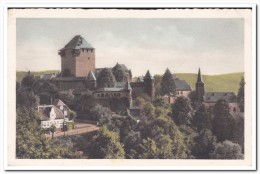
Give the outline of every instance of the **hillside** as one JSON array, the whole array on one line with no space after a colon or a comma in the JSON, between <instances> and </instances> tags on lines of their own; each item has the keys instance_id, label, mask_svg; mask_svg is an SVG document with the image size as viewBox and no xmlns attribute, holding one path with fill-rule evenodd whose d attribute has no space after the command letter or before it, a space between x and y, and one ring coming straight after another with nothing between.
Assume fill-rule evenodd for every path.
<instances>
[{"instance_id":1,"label":"hillside","mask_svg":"<svg viewBox=\"0 0 260 174\"><path fill-rule=\"evenodd\" d=\"M228 92L233 92L237 93L237 92L239 88L239 84L242 76L243 76L243 73L229 73L231 74L212 75L203 75L203 80L205 84L205 90L208 92L212 92L216 91L221 92L225 92L230 91ZM177 74L174 74L179 78L184 80L189 84L190 84L193 90L195 89L195 85L197 78L197 74L190 74L181 73Z\"/></svg>"},{"instance_id":2,"label":"hillside","mask_svg":"<svg viewBox=\"0 0 260 174\"><path fill-rule=\"evenodd\" d=\"M211 75L203 75L203 80L205 84L205 87L206 91L211 92L217 91L219 92L223 92L228 91L237 93L239 87L239 83L243 74L244 73L229 73L231 74ZM186 81L187 83L191 85L192 89L195 89L195 85L197 78L197 74L185 73L176 73L174 75L181 79ZM22 79L27 73L28 72L22 71L17 71L16 74L17 81L20 82ZM36 75L48 73L53 73L60 72L57 70L47 70L49 71L30 72L33 74L38 74Z\"/></svg>"},{"instance_id":3,"label":"hillside","mask_svg":"<svg viewBox=\"0 0 260 174\"><path fill-rule=\"evenodd\" d=\"M21 82L22 79L26 76L28 72L24 71L16 71L16 80L17 82ZM31 74L40 75L41 74L56 73L60 71L57 70L49 70L45 71L41 71L33 72L32 70Z\"/></svg>"}]
</instances>

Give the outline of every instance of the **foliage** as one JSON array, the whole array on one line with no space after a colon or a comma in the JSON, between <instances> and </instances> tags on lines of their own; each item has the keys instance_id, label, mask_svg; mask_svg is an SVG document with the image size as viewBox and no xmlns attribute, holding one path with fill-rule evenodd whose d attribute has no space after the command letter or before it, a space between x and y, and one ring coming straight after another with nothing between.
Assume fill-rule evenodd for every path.
<instances>
[{"instance_id":1,"label":"foliage","mask_svg":"<svg viewBox=\"0 0 260 174\"><path fill-rule=\"evenodd\" d=\"M160 75L154 75L154 89L155 93L154 91L155 96L160 96L161 92L161 82L162 76Z\"/></svg>"},{"instance_id":2,"label":"foliage","mask_svg":"<svg viewBox=\"0 0 260 174\"><path fill-rule=\"evenodd\" d=\"M97 159L123 159L125 154L123 144L120 143L118 134L112 131L109 131L107 127L106 126L102 126L99 134L93 138L92 142L88 148L88 153L90 158Z\"/></svg>"},{"instance_id":3,"label":"foliage","mask_svg":"<svg viewBox=\"0 0 260 174\"><path fill-rule=\"evenodd\" d=\"M99 87L114 87L116 83L116 80L111 70L112 69L104 68L100 73L98 76L97 81Z\"/></svg>"},{"instance_id":4,"label":"foliage","mask_svg":"<svg viewBox=\"0 0 260 174\"><path fill-rule=\"evenodd\" d=\"M240 85L239 90L238 88L238 93L237 97L239 106L241 112L244 112L244 88L245 84L244 77L242 77L242 78L239 85Z\"/></svg>"},{"instance_id":5,"label":"foliage","mask_svg":"<svg viewBox=\"0 0 260 174\"><path fill-rule=\"evenodd\" d=\"M126 69L120 65L118 63L112 70L114 76L117 82L127 82L128 79Z\"/></svg>"},{"instance_id":6,"label":"foliage","mask_svg":"<svg viewBox=\"0 0 260 174\"><path fill-rule=\"evenodd\" d=\"M216 143L216 138L212 133L211 131L207 129L203 129L195 139L194 138L195 145L192 149L192 153L196 158L197 159L210 159L210 153L212 153L215 147Z\"/></svg>"},{"instance_id":7,"label":"foliage","mask_svg":"<svg viewBox=\"0 0 260 174\"><path fill-rule=\"evenodd\" d=\"M16 157L19 159L44 159L67 158L75 158L74 154L66 148L54 145L52 141L47 138L44 134L44 131L37 123L38 118L34 110L30 110L25 108L18 108L17 110L16 125Z\"/></svg>"},{"instance_id":8,"label":"foliage","mask_svg":"<svg viewBox=\"0 0 260 174\"><path fill-rule=\"evenodd\" d=\"M142 144L139 145L140 151L138 154L138 158L141 159L154 159L158 158L158 151L155 141L149 138L145 139L144 138Z\"/></svg>"},{"instance_id":9,"label":"foliage","mask_svg":"<svg viewBox=\"0 0 260 174\"><path fill-rule=\"evenodd\" d=\"M244 118L243 114L245 113L240 114L242 115L235 115L235 121L234 136L232 140L235 143L237 143L241 146L242 150L243 153L244 149Z\"/></svg>"},{"instance_id":10,"label":"foliage","mask_svg":"<svg viewBox=\"0 0 260 174\"><path fill-rule=\"evenodd\" d=\"M34 79L33 75L30 74L30 70L27 75L27 76L24 77L21 82L21 86L24 88L31 88L35 80Z\"/></svg>"},{"instance_id":11,"label":"foliage","mask_svg":"<svg viewBox=\"0 0 260 174\"><path fill-rule=\"evenodd\" d=\"M54 133L56 130L56 128L55 124L53 124L49 127L51 128L49 129L52 134L52 140L54 137Z\"/></svg>"},{"instance_id":12,"label":"foliage","mask_svg":"<svg viewBox=\"0 0 260 174\"><path fill-rule=\"evenodd\" d=\"M218 100L213 109L214 118L213 119L213 128L212 130L214 135L217 137L218 141L231 140L233 139L235 124L234 120L229 110L229 103L225 100L221 99L219 100Z\"/></svg>"},{"instance_id":13,"label":"foliage","mask_svg":"<svg viewBox=\"0 0 260 174\"><path fill-rule=\"evenodd\" d=\"M188 96L189 100L190 98L192 108L195 109L197 109L197 102L196 91L194 90L190 92Z\"/></svg>"},{"instance_id":14,"label":"foliage","mask_svg":"<svg viewBox=\"0 0 260 174\"><path fill-rule=\"evenodd\" d=\"M239 144L231 142L227 140L222 143L220 143L216 144L214 151L210 154L210 157L213 159L243 159L244 157L241 151L241 148Z\"/></svg>"},{"instance_id":15,"label":"foliage","mask_svg":"<svg viewBox=\"0 0 260 174\"><path fill-rule=\"evenodd\" d=\"M75 102L77 103L76 108L76 112L78 116L79 117L83 119L90 113L90 109L94 108L97 104L97 102L95 98L93 96L91 92L92 91L89 91L81 95L77 98Z\"/></svg>"},{"instance_id":16,"label":"foliage","mask_svg":"<svg viewBox=\"0 0 260 174\"><path fill-rule=\"evenodd\" d=\"M63 101L69 108L74 108L75 102L74 104L75 97L71 90L67 91L63 91L59 92L59 99Z\"/></svg>"},{"instance_id":17,"label":"foliage","mask_svg":"<svg viewBox=\"0 0 260 174\"><path fill-rule=\"evenodd\" d=\"M172 117L174 121L177 125L183 125L181 124L191 125L192 118L193 114L193 110L190 103L189 99L185 97L178 97L175 101L175 102L172 106Z\"/></svg>"},{"instance_id":18,"label":"foliage","mask_svg":"<svg viewBox=\"0 0 260 174\"><path fill-rule=\"evenodd\" d=\"M168 68L167 69L163 75L161 81L161 95L162 95L165 96L163 95L173 94L175 95L176 86L173 78L172 74Z\"/></svg>"},{"instance_id":19,"label":"foliage","mask_svg":"<svg viewBox=\"0 0 260 174\"><path fill-rule=\"evenodd\" d=\"M70 112L69 119L70 120L74 120L77 116L76 112L75 112L71 110Z\"/></svg>"},{"instance_id":20,"label":"foliage","mask_svg":"<svg viewBox=\"0 0 260 174\"><path fill-rule=\"evenodd\" d=\"M192 122L193 128L194 126L197 130L199 132L204 129L208 129L211 130L212 128L212 121L213 119L211 113L209 112L207 107L203 104L202 104L195 113L193 120L193 124Z\"/></svg>"},{"instance_id":21,"label":"foliage","mask_svg":"<svg viewBox=\"0 0 260 174\"><path fill-rule=\"evenodd\" d=\"M87 118L90 120L97 121L99 121L103 119L111 117L112 113L110 109L106 107L101 106L101 105L98 104L96 105L92 108L90 108L89 114Z\"/></svg>"},{"instance_id":22,"label":"foliage","mask_svg":"<svg viewBox=\"0 0 260 174\"><path fill-rule=\"evenodd\" d=\"M74 129L75 125L74 122L66 122L66 131Z\"/></svg>"},{"instance_id":23,"label":"foliage","mask_svg":"<svg viewBox=\"0 0 260 174\"><path fill-rule=\"evenodd\" d=\"M17 108L22 107L28 108L28 109L32 108L34 109L38 107L39 103L39 97L38 97L35 95L34 95L33 91L22 88L20 88L16 93L16 106Z\"/></svg>"}]
</instances>

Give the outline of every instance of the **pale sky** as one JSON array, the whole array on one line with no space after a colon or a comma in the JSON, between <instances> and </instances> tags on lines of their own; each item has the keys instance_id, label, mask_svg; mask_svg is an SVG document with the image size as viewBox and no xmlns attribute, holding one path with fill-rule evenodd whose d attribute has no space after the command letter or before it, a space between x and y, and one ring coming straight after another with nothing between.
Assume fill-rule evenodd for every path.
<instances>
[{"instance_id":1,"label":"pale sky","mask_svg":"<svg viewBox=\"0 0 260 174\"><path fill-rule=\"evenodd\" d=\"M33 19L28 18L26 19L17 19L17 46L16 50L17 54L17 70L35 71L46 70L61 70L61 64L60 57L57 51L62 48L76 35L80 35L96 49L96 67L112 67L118 62L126 65L132 72L134 76L145 74L148 69L154 74L163 74L167 67L174 73L197 73L200 66L203 74L218 74L240 72L244 72L244 23L243 19L191 19L184 18L176 19L165 18L161 19L115 19Z\"/></svg>"}]
</instances>

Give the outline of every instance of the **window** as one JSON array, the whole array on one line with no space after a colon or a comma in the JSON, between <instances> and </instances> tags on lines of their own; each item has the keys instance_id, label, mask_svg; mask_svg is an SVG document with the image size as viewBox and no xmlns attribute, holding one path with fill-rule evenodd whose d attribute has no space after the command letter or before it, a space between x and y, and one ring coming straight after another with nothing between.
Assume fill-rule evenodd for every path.
<instances>
[{"instance_id":1,"label":"window","mask_svg":"<svg viewBox=\"0 0 260 174\"><path fill-rule=\"evenodd\" d=\"M92 48L91 51L92 52L93 52Z\"/></svg>"},{"instance_id":2,"label":"window","mask_svg":"<svg viewBox=\"0 0 260 174\"><path fill-rule=\"evenodd\" d=\"M97 94L97 97L100 98L100 94Z\"/></svg>"},{"instance_id":3,"label":"window","mask_svg":"<svg viewBox=\"0 0 260 174\"><path fill-rule=\"evenodd\" d=\"M236 112L236 107L235 108L234 106L233 111Z\"/></svg>"},{"instance_id":4,"label":"window","mask_svg":"<svg viewBox=\"0 0 260 174\"><path fill-rule=\"evenodd\" d=\"M66 117L67 115L67 111L65 109L64 114Z\"/></svg>"},{"instance_id":5,"label":"window","mask_svg":"<svg viewBox=\"0 0 260 174\"><path fill-rule=\"evenodd\" d=\"M88 60L90 60L90 57L88 57Z\"/></svg>"},{"instance_id":6,"label":"window","mask_svg":"<svg viewBox=\"0 0 260 174\"><path fill-rule=\"evenodd\" d=\"M63 105L61 105L60 108L60 110L63 110Z\"/></svg>"},{"instance_id":7,"label":"window","mask_svg":"<svg viewBox=\"0 0 260 174\"><path fill-rule=\"evenodd\" d=\"M181 95L183 94L182 90L181 93L180 91Z\"/></svg>"}]
</instances>

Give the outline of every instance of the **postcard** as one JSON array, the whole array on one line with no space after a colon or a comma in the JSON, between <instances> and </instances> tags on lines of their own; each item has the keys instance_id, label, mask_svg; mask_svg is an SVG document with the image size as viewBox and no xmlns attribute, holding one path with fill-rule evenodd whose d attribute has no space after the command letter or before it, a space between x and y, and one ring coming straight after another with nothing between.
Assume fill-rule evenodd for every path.
<instances>
[{"instance_id":1,"label":"postcard","mask_svg":"<svg viewBox=\"0 0 260 174\"><path fill-rule=\"evenodd\" d=\"M173 170L254 170L256 122L255 92L255 7L234 8L228 7L214 7L189 8L160 7L134 8L129 7L105 8L11 8L7 8L7 101L6 138L7 142L6 157L6 170L13 170Z\"/></svg>"}]
</instances>

